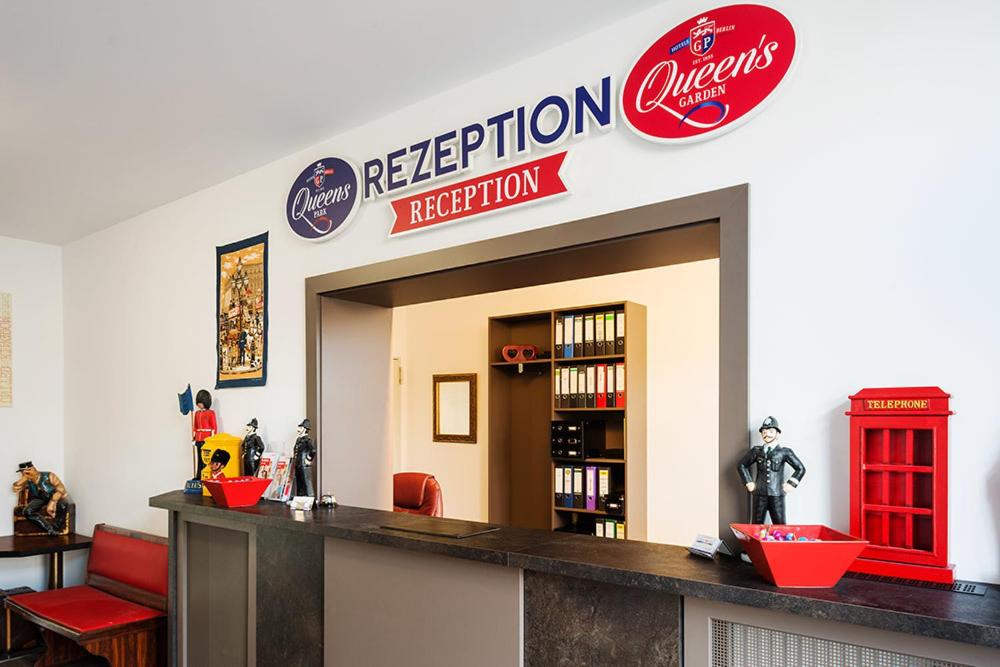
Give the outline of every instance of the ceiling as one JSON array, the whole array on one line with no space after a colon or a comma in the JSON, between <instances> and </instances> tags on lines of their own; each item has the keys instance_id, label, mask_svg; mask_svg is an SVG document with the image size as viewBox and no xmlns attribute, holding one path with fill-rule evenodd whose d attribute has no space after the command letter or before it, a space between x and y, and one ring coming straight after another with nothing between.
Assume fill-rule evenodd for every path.
<instances>
[{"instance_id":1,"label":"ceiling","mask_svg":"<svg viewBox=\"0 0 1000 667\"><path fill-rule=\"evenodd\" d=\"M240 0L153 2L146 0L93 0L82 2L0 0L0 235L60 245L302 149L399 108L545 50L663 0L559 0L507 0L503 4L467 1L371 2Z\"/></svg>"}]
</instances>

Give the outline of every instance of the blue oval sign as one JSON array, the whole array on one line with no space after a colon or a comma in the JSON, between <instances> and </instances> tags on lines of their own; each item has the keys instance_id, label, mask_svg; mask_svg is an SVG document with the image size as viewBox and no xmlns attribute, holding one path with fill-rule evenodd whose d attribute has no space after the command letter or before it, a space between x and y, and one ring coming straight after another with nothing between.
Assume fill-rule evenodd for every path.
<instances>
[{"instance_id":1,"label":"blue oval sign","mask_svg":"<svg viewBox=\"0 0 1000 667\"><path fill-rule=\"evenodd\" d=\"M353 216L360 202L358 195L358 170L347 160L335 157L328 157L314 163L304 170L295 181L289 193L286 205L286 215L289 226L296 235L307 240L325 240L342 231Z\"/></svg>"}]
</instances>

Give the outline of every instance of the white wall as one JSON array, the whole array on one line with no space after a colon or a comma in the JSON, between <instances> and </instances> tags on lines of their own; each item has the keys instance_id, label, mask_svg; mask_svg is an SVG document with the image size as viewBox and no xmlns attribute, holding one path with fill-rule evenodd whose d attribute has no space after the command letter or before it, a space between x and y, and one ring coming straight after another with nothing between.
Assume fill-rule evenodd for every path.
<instances>
[{"instance_id":1,"label":"white wall","mask_svg":"<svg viewBox=\"0 0 1000 667\"><path fill-rule=\"evenodd\" d=\"M718 511L718 352L718 259L505 291L396 308L393 314L393 350L403 367L399 469L433 473L442 484L446 517L488 521L488 404L488 317L628 300L647 306L647 363L651 371L647 379L647 508L649 541L678 544L689 542L694 534L716 531ZM432 442L432 376L437 373L469 373L478 373L478 442L474 445ZM678 512L691 496L703 497L705 501ZM684 459L687 474L679 475L673 461Z\"/></svg>"},{"instance_id":2,"label":"white wall","mask_svg":"<svg viewBox=\"0 0 1000 667\"><path fill-rule=\"evenodd\" d=\"M53 471L63 479L71 496L78 497L85 481L66 475L63 452L63 345L62 250L55 246L0 237L0 292L12 293L12 351L13 401L11 407L0 407L0 449L5 483L0 490L0 534L11 534L12 512L17 499L8 486L17 480L16 469L19 462L30 460L41 470ZM41 591L45 583L46 563L43 557L0 560L0 588L26 585Z\"/></svg>"},{"instance_id":3,"label":"white wall","mask_svg":"<svg viewBox=\"0 0 1000 667\"><path fill-rule=\"evenodd\" d=\"M781 418L785 437L810 469L791 502L794 516L847 528L848 499L846 395L868 385L938 384L954 394L957 413L952 420L951 553L962 578L1000 580L1000 428L996 296L1000 268L994 257L1000 233L993 220L1000 133L990 114L1000 96L982 77L1000 53L992 32L1000 20L1000 5L980 0L950 3L848 0L783 3L799 32L801 53L795 71L777 98L744 127L707 143L670 147L647 143L622 126L606 134L564 144L572 152L564 174L573 193L561 199L397 239L386 239L390 218L387 202L364 203L349 229L329 243L311 244L294 239L284 225L283 205L292 179L313 159L335 153L362 161L428 136L612 73L619 83L635 57L666 30L712 4L687 0L668 3L271 164L71 244L65 248L67 477L78 484L84 522L106 520L164 532L165 513L145 508L148 495L179 487L190 472L186 419L176 413L174 394L187 384L210 386L213 373L213 246L271 229L271 355L268 387L217 391L222 427L234 430L255 414L270 435L288 441L304 409L303 277L746 182L751 184L750 308L751 430L770 412ZM482 158L478 174L492 166Z\"/></svg>"}]
</instances>

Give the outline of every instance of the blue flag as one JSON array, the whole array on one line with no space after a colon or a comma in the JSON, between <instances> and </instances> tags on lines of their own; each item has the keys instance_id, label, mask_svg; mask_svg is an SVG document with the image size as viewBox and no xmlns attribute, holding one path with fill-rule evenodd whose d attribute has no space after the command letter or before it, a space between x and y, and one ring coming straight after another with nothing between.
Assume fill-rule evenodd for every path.
<instances>
[{"instance_id":1,"label":"blue flag","mask_svg":"<svg viewBox=\"0 0 1000 667\"><path fill-rule=\"evenodd\" d=\"M190 383L183 393L178 394L179 408L182 415L188 415L194 408L193 398Z\"/></svg>"}]
</instances>

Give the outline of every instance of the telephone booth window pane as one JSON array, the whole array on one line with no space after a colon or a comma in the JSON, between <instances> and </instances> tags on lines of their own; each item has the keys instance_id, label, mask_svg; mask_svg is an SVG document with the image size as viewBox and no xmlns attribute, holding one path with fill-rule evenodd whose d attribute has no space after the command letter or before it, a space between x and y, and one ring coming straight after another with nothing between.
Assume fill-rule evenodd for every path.
<instances>
[{"instance_id":1,"label":"telephone booth window pane","mask_svg":"<svg viewBox=\"0 0 1000 667\"><path fill-rule=\"evenodd\" d=\"M865 429L864 434L864 463L871 464L886 463L884 457L883 436L884 432L883 429Z\"/></svg>"},{"instance_id":2,"label":"telephone booth window pane","mask_svg":"<svg viewBox=\"0 0 1000 667\"><path fill-rule=\"evenodd\" d=\"M885 546L884 536L885 532L883 528L885 516L882 512L875 512L870 511L865 512L866 528L866 538L873 544Z\"/></svg>"},{"instance_id":3,"label":"telephone booth window pane","mask_svg":"<svg viewBox=\"0 0 1000 667\"><path fill-rule=\"evenodd\" d=\"M883 505L887 504L887 500L883 494L883 490L884 486L882 482L884 473L872 472L865 473L864 481L865 489L864 503L871 505Z\"/></svg>"},{"instance_id":4,"label":"telephone booth window pane","mask_svg":"<svg viewBox=\"0 0 1000 667\"><path fill-rule=\"evenodd\" d=\"M916 429L913 431L914 447L914 465L925 466L930 466L934 465L933 456L933 431L929 429Z\"/></svg>"},{"instance_id":5,"label":"telephone booth window pane","mask_svg":"<svg viewBox=\"0 0 1000 667\"><path fill-rule=\"evenodd\" d=\"M910 505L907 499L907 481L908 473L893 472L889 474L889 492L888 505L900 507L905 507Z\"/></svg>"},{"instance_id":6,"label":"telephone booth window pane","mask_svg":"<svg viewBox=\"0 0 1000 667\"><path fill-rule=\"evenodd\" d=\"M932 517L926 516L919 516L914 517L913 536L913 548L925 551L933 551L933 522Z\"/></svg>"},{"instance_id":7,"label":"telephone booth window pane","mask_svg":"<svg viewBox=\"0 0 1000 667\"><path fill-rule=\"evenodd\" d=\"M933 508L933 481L932 474L927 473L913 475L913 506L923 508Z\"/></svg>"},{"instance_id":8,"label":"telephone booth window pane","mask_svg":"<svg viewBox=\"0 0 1000 667\"><path fill-rule=\"evenodd\" d=\"M908 537L909 533L908 526L908 516L903 514L891 514L889 517L890 526L889 527L889 545L894 547L905 548L909 548Z\"/></svg>"},{"instance_id":9,"label":"telephone booth window pane","mask_svg":"<svg viewBox=\"0 0 1000 667\"><path fill-rule=\"evenodd\" d=\"M892 429L889 431L890 439L890 446L889 463L896 464L905 464L909 463L906 452L906 443L907 429Z\"/></svg>"}]
</instances>

